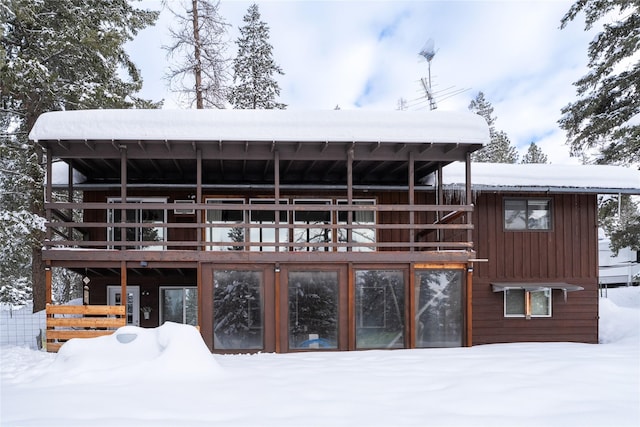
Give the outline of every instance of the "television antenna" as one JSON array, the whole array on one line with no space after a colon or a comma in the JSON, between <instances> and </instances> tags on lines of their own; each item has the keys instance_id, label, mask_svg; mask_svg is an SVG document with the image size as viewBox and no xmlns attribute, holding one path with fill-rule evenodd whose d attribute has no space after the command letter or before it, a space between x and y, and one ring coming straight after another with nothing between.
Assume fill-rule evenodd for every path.
<instances>
[{"instance_id":1,"label":"television antenna","mask_svg":"<svg viewBox=\"0 0 640 427\"><path fill-rule=\"evenodd\" d=\"M419 53L419 55L423 57L427 60L428 68L428 77L425 79L424 77L420 79L423 88L425 92L427 98L429 102L429 106L430 110L434 110L438 108L436 102L432 89L431 80L431 62L435 55L434 41L430 37L427 41Z\"/></svg>"}]
</instances>

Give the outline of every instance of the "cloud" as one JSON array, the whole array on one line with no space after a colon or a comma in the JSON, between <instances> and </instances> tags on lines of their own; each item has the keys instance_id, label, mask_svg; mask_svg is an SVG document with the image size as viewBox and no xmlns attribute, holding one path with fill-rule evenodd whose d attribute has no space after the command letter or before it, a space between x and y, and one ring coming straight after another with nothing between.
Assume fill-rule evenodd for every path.
<instances>
[{"instance_id":1,"label":"cloud","mask_svg":"<svg viewBox=\"0 0 640 427\"><path fill-rule=\"evenodd\" d=\"M573 23L563 30L559 30L560 21L573 1L296 1L258 1L262 18L269 26L274 58L286 75L277 77L282 89L280 100L291 109L331 109L338 105L344 109L358 108L388 110L396 109L399 98L407 99L410 109L429 109L419 80L428 74L427 62L417 54L428 38L435 41L436 54L431 65L433 88L437 95L438 108L444 110L466 110L470 100L481 90L494 107L498 128L505 131L523 153L533 140L556 162L570 162L563 134L557 124L563 106L575 99L574 81L586 73L588 43L593 39L593 33L585 33L580 22ZM132 58L142 70L145 81L144 97L168 99L167 107L179 107L175 95L168 93L161 76L166 67L166 57L159 47L170 19L165 11L155 29L143 31L131 46ZM236 54L235 40L244 15L252 2L221 0L221 13L230 25L230 55ZM141 7L159 8L160 0L144 0Z\"/></svg>"}]
</instances>

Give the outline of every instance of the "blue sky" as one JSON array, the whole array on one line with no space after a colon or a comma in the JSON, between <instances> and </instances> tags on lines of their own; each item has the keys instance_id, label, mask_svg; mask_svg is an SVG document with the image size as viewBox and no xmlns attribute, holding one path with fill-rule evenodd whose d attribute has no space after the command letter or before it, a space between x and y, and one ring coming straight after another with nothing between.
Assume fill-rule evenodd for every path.
<instances>
[{"instance_id":1,"label":"blue sky","mask_svg":"<svg viewBox=\"0 0 640 427\"><path fill-rule=\"evenodd\" d=\"M559 29L561 19L573 2L564 0L530 1L386 1L379 0L338 1L269 0L257 2L263 19L270 27L274 58L286 74L278 78L282 91L280 101L288 104L289 109L333 109L337 104L343 109L395 110L401 97L407 100L409 109L429 111L419 79L427 76L427 62L417 54L429 38L434 40L436 52L431 67L433 90L448 94L460 92L447 98L437 97L438 110L466 110L470 100L481 90L494 107L497 128L506 132L523 155L530 142L535 141L554 163L579 163L578 159L570 158L564 134L557 126L561 108L575 99L575 87L571 84L587 72L587 46L596 33L585 33L583 21L576 20L563 30ZM169 92L162 76L166 72L167 60L161 45L169 43L167 28L171 21L170 13L164 12L156 26L143 31L128 47L132 58L141 70L144 80L142 96L156 100L165 99L165 108L184 108L177 96ZM235 42L243 16L252 2L221 0L221 13L229 25L229 56L236 54ZM140 7L161 9L161 0L143 0Z\"/></svg>"}]
</instances>

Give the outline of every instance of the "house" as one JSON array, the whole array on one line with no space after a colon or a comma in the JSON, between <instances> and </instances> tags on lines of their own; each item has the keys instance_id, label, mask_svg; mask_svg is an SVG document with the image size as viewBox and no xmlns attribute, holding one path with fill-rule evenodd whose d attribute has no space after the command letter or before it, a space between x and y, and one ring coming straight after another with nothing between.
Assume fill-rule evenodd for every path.
<instances>
[{"instance_id":1,"label":"house","mask_svg":"<svg viewBox=\"0 0 640 427\"><path fill-rule=\"evenodd\" d=\"M473 278L473 344L528 341L571 341L598 343L598 290L599 276L597 202L597 194L640 194L640 172L630 168L600 165L510 164L480 164L472 164L472 202L475 207L473 217L474 228L473 241L478 257L487 259L487 263L475 263ZM445 192L458 193L464 181L464 171L454 164L444 169L447 177Z\"/></svg>"},{"instance_id":2,"label":"house","mask_svg":"<svg viewBox=\"0 0 640 427\"><path fill-rule=\"evenodd\" d=\"M218 353L260 351L277 352L468 346L485 343L535 340L597 342L597 240L596 193L639 192L639 176L586 188L578 182L568 186L544 184L551 171L534 171L535 186L511 180L507 186L479 181L469 156L490 140L485 120L470 113L426 112L239 110L93 110L43 113L29 135L47 154L46 202L47 236L43 250L49 296L52 268L68 268L84 276L85 305L72 308L48 305L48 349L54 351L68 338L103 335L126 323L151 328L168 321L197 325L209 349ZM60 161L69 165L67 182L61 186L53 181L53 163ZM623 167L610 173L627 173Z\"/></svg>"}]
</instances>

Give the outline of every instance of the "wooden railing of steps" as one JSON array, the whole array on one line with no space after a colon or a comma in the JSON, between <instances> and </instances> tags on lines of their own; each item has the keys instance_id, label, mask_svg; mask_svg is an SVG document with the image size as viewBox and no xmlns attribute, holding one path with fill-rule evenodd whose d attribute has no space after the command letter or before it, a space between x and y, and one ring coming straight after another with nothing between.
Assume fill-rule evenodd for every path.
<instances>
[{"instance_id":1,"label":"wooden railing of steps","mask_svg":"<svg viewBox=\"0 0 640 427\"><path fill-rule=\"evenodd\" d=\"M90 338L112 334L118 328L127 324L126 307L122 305L113 306L105 305L59 305L47 304L46 311L46 324L47 328L46 335L46 348L48 352L57 352L65 342L73 338Z\"/></svg>"}]
</instances>

